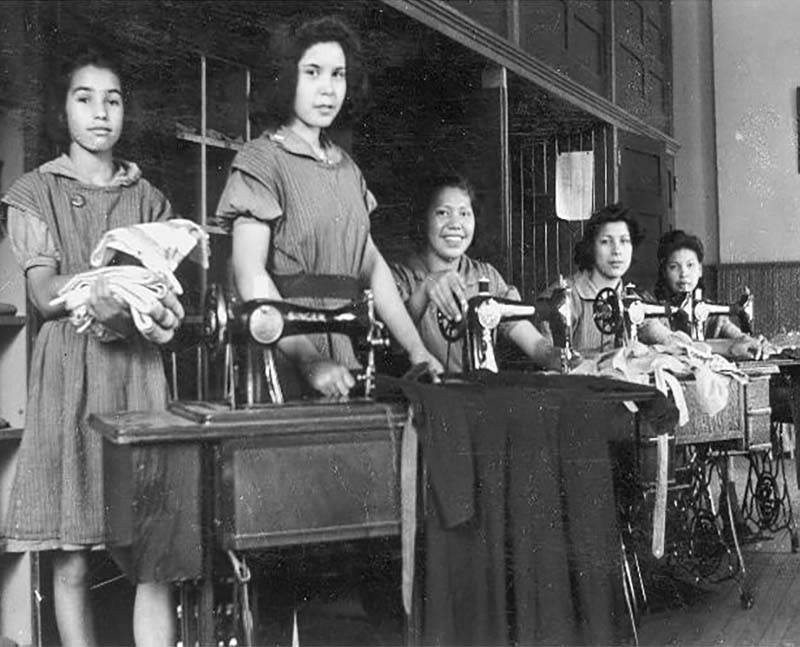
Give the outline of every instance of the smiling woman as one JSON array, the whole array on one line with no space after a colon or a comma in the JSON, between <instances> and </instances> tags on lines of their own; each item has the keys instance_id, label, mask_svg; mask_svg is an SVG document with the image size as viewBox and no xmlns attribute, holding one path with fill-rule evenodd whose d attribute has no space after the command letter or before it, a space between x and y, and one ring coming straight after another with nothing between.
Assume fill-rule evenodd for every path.
<instances>
[{"instance_id":1,"label":"smiling woman","mask_svg":"<svg viewBox=\"0 0 800 647\"><path fill-rule=\"evenodd\" d=\"M515 287L507 285L500 273L489 263L473 260L466 253L475 235L474 190L466 179L457 175L433 176L422 188L414 217L415 228L412 234L419 246L403 264L395 264L392 269L402 298L426 345L451 373L463 372L462 357L463 340L449 341L445 339L438 323L438 311L451 320L460 321L470 298L478 294L480 280L487 279L490 293L496 297L521 300ZM529 321L520 320L501 324L500 331L524 353L542 367L557 369L560 364L560 355Z\"/></svg>"}]
</instances>

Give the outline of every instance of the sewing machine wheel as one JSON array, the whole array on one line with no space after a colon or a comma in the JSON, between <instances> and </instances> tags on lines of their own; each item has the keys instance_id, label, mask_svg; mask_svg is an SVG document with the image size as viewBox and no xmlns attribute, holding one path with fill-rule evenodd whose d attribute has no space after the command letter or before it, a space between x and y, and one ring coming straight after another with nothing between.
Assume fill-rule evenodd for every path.
<instances>
[{"instance_id":1,"label":"sewing machine wheel","mask_svg":"<svg viewBox=\"0 0 800 647\"><path fill-rule=\"evenodd\" d=\"M437 310L436 314L440 332L447 341L452 343L464 337L466 330L466 324L464 318L462 317L461 321L452 320L446 317L441 311Z\"/></svg>"},{"instance_id":2,"label":"sewing machine wheel","mask_svg":"<svg viewBox=\"0 0 800 647\"><path fill-rule=\"evenodd\" d=\"M222 347L226 341L229 323L227 299L221 285L211 285L206 294L203 316L203 339L208 347L212 350L216 350Z\"/></svg>"},{"instance_id":3,"label":"sewing machine wheel","mask_svg":"<svg viewBox=\"0 0 800 647\"><path fill-rule=\"evenodd\" d=\"M593 319L598 330L604 334L613 334L617 332L622 324L622 314L620 310L619 298L616 292L613 288L604 288L598 292L594 301L593 308Z\"/></svg>"}]
</instances>

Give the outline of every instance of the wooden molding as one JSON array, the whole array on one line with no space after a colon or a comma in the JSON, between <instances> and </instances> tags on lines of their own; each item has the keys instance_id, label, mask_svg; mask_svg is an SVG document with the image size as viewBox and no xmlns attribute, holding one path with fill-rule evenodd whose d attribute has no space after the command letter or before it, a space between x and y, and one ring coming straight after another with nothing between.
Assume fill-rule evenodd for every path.
<instances>
[{"instance_id":1,"label":"wooden molding","mask_svg":"<svg viewBox=\"0 0 800 647\"><path fill-rule=\"evenodd\" d=\"M558 97L613 125L625 130L664 142L667 152L674 155L680 147L679 142L667 134L641 120L605 98L590 90L517 47L507 39L468 17L441 0L380 0L385 4L466 46L492 61L529 80Z\"/></svg>"}]
</instances>

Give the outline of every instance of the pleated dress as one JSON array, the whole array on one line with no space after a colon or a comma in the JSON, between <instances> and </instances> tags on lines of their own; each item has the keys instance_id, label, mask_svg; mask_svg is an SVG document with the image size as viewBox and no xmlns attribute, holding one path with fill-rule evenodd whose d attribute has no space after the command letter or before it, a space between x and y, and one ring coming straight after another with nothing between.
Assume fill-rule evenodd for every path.
<instances>
[{"instance_id":1,"label":"pleated dress","mask_svg":"<svg viewBox=\"0 0 800 647\"><path fill-rule=\"evenodd\" d=\"M2 529L4 551L14 552L57 549L77 549L101 545L105 542L101 435L88 428L87 419L91 413L110 413L123 410L163 409L167 402L167 387L160 349L134 332L128 339L104 343L90 334L78 334L66 317L44 322L38 334L30 361L26 420L8 507ZM81 183L68 156L62 156L21 177L2 199L7 206L9 234L14 251L24 271L37 266L54 266L60 274L75 274L89 269L90 253L104 232L112 228L171 218L171 208L164 196L144 179L135 164L122 163L110 186L102 187Z\"/></svg>"}]
</instances>

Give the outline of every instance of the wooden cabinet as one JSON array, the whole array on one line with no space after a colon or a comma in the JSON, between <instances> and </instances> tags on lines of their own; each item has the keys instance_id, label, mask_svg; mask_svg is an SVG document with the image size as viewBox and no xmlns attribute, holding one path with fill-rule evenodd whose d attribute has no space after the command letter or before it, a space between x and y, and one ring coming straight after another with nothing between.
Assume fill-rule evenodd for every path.
<instances>
[{"instance_id":1,"label":"wooden cabinet","mask_svg":"<svg viewBox=\"0 0 800 647\"><path fill-rule=\"evenodd\" d=\"M521 49L542 60L601 96L611 99L610 66L608 42L611 29L609 5L602 1L576 3L565 0L546 0L519 3L519 45Z\"/></svg>"},{"instance_id":2,"label":"wooden cabinet","mask_svg":"<svg viewBox=\"0 0 800 647\"><path fill-rule=\"evenodd\" d=\"M616 103L627 111L665 133L672 133L671 23L669 2L661 0L623 0L613 3L615 26L614 56L616 65L615 84Z\"/></svg>"}]
</instances>

